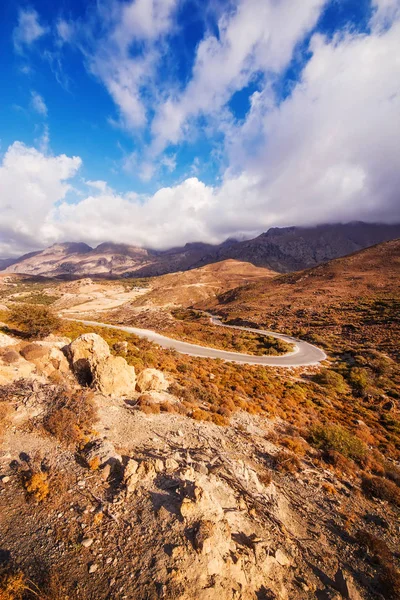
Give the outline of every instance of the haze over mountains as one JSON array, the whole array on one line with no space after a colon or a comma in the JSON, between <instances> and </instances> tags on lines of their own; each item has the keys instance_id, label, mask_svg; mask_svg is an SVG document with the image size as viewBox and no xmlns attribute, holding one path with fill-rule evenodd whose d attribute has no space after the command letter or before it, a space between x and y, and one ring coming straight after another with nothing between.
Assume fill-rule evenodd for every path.
<instances>
[{"instance_id":1,"label":"haze over mountains","mask_svg":"<svg viewBox=\"0 0 400 600\"><path fill-rule=\"evenodd\" d=\"M184 271L228 259L235 259L283 273L309 268L330 260L344 256L373 245L400 237L400 224L391 225L354 222L346 224L329 224L312 227L298 227L272 228L253 239L244 241L228 240L221 244L189 243L184 246L163 251L158 251L125 244L106 242L94 248L84 243L69 243L57 244L38 252L33 252L16 259L0 259L0 269L10 273L21 273L30 275L76 277L91 275L119 277L120 276L154 276L179 271Z\"/></svg>"}]
</instances>

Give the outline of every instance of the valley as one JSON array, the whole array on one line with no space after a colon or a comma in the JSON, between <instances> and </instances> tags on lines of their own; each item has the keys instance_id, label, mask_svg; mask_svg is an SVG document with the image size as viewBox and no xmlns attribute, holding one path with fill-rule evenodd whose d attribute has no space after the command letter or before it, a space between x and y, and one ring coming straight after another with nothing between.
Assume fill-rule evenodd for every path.
<instances>
[{"instance_id":1,"label":"valley","mask_svg":"<svg viewBox=\"0 0 400 600\"><path fill-rule=\"evenodd\" d=\"M400 242L390 241L304 271L282 274L233 259L186 271L150 278L88 278L68 280L10 273L0 273L0 460L1 544L9 553L13 567L0 576L0 590L22 585L28 599L31 580L45 600L104 598L159 597L160 588L167 599L218 598L225 600L339 598L396 600L400 587L398 564L400 490L400 372L398 363ZM308 350L317 354L307 361Z\"/></svg>"}]
</instances>

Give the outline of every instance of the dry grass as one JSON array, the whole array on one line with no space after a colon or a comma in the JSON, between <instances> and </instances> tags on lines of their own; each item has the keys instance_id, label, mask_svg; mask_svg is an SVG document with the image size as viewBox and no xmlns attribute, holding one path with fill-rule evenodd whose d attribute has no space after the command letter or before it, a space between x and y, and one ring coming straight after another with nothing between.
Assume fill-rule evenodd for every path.
<instances>
[{"instance_id":1,"label":"dry grass","mask_svg":"<svg viewBox=\"0 0 400 600\"><path fill-rule=\"evenodd\" d=\"M52 402L48 407L48 412L44 419L43 424L46 430L68 446L75 446L84 442L91 431L97 417L97 413L95 407L92 393L86 390L80 390L73 392L65 388L59 388Z\"/></svg>"},{"instance_id":2,"label":"dry grass","mask_svg":"<svg viewBox=\"0 0 400 600\"><path fill-rule=\"evenodd\" d=\"M50 492L48 477L47 473L41 472L30 472L26 476L24 482L24 486L28 494L34 498L39 502L41 502L47 498Z\"/></svg>"},{"instance_id":3,"label":"dry grass","mask_svg":"<svg viewBox=\"0 0 400 600\"><path fill-rule=\"evenodd\" d=\"M301 468L301 463L299 459L295 454L282 450L273 456L273 463L275 468L278 472L285 473L294 473L298 472Z\"/></svg>"},{"instance_id":4,"label":"dry grass","mask_svg":"<svg viewBox=\"0 0 400 600\"><path fill-rule=\"evenodd\" d=\"M375 476L364 475L362 481L362 489L365 495L370 498L378 498L389 502L400 507L400 489L396 484L381 477Z\"/></svg>"},{"instance_id":5,"label":"dry grass","mask_svg":"<svg viewBox=\"0 0 400 600\"><path fill-rule=\"evenodd\" d=\"M361 546L368 551L372 561L381 568L379 579L381 592L387 600L398 600L400 597L400 573L396 567L393 554L390 550L385 541L365 530L359 530L356 534L356 539Z\"/></svg>"}]
</instances>

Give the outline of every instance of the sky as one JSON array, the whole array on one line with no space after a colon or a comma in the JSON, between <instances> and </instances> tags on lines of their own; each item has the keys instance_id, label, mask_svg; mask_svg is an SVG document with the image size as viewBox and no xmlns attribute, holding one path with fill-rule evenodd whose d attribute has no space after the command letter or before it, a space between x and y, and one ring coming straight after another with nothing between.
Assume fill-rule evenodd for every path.
<instances>
[{"instance_id":1,"label":"sky","mask_svg":"<svg viewBox=\"0 0 400 600\"><path fill-rule=\"evenodd\" d=\"M0 10L0 257L10 257L65 241L83 241L93 246L108 240L162 250L194 242L220 243L228 238L251 238L273 226L309 225L358 220L387 223L400 221L400 0L58 0L2 0Z\"/></svg>"}]
</instances>

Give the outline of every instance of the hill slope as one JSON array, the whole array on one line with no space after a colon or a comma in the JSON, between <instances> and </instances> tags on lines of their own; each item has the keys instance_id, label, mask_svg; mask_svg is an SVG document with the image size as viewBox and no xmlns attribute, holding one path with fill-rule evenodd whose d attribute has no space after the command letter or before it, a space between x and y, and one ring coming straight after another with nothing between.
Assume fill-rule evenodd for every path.
<instances>
[{"instance_id":1,"label":"hill slope","mask_svg":"<svg viewBox=\"0 0 400 600\"><path fill-rule=\"evenodd\" d=\"M286 330L299 335L308 331L322 340L332 335L342 337L341 344L352 339L368 344L373 339L388 350L398 351L396 336L399 330L400 289L400 240L394 240L366 249L344 258L337 259L311 269L249 284L221 294L214 302L205 303L203 307L216 311L229 320L247 320L278 330Z\"/></svg>"},{"instance_id":2,"label":"hill slope","mask_svg":"<svg viewBox=\"0 0 400 600\"><path fill-rule=\"evenodd\" d=\"M235 259L284 273L312 267L332 259L346 255L381 242L400 237L400 225L390 225L358 223L325 225L303 228L298 227L272 228L254 239L240 242L231 239L215 246L202 243L191 243L179 248L174 248L164 251L157 251L124 244L104 243L93 249L86 244L73 243L57 244L40 252L31 253L13 261L0 263L0 267L11 273L23 273L33 275L76 277L95 275L109 277L131 276L140 277L157 276L173 272L184 271L229 259Z\"/></svg>"}]
</instances>

